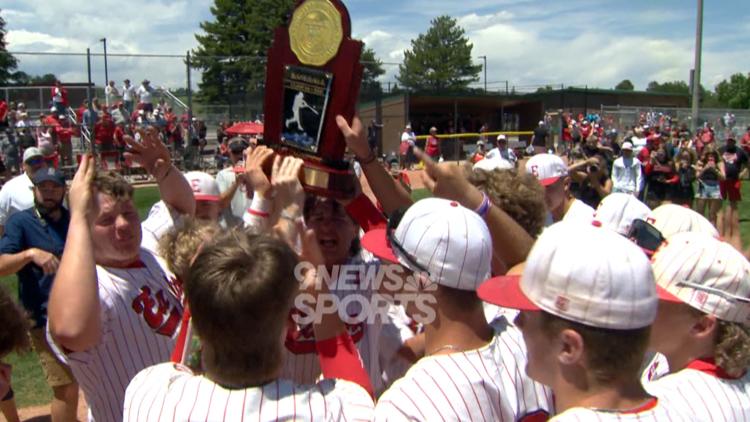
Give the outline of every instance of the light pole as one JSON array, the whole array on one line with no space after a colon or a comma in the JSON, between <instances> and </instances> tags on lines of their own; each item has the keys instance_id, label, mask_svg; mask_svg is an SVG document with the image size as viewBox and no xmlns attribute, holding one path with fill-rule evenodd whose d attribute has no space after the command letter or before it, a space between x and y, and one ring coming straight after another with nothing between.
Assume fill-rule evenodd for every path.
<instances>
[{"instance_id":1,"label":"light pole","mask_svg":"<svg viewBox=\"0 0 750 422\"><path fill-rule=\"evenodd\" d=\"M105 89L107 88L109 82L108 73L107 52L107 45L106 38L103 38L99 41L103 42L104 58L105 81L105 85L104 83Z\"/></svg>"},{"instance_id":2,"label":"light pole","mask_svg":"<svg viewBox=\"0 0 750 422\"><path fill-rule=\"evenodd\" d=\"M699 112L699 106L701 65L702 35L703 13L703 0L697 0L697 12L696 35L695 47L694 68L693 79L692 84L693 88L692 97L692 105L691 116L692 120L691 125L691 129L694 133L697 127L697 124Z\"/></svg>"},{"instance_id":3,"label":"light pole","mask_svg":"<svg viewBox=\"0 0 750 422\"><path fill-rule=\"evenodd\" d=\"M485 55L481 56L478 57L481 59L483 59L484 63L483 67L484 71L484 89L485 95L487 92L487 56Z\"/></svg>"}]
</instances>

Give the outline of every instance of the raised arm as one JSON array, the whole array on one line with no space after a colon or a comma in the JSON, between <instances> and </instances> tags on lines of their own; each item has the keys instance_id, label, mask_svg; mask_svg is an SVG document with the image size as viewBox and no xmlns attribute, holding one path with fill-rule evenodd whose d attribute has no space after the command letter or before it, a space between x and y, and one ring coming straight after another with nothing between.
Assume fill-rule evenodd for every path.
<instances>
[{"instance_id":1,"label":"raised arm","mask_svg":"<svg viewBox=\"0 0 750 422\"><path fill-rule=\"evenodd\" d=\"M137 142L127 135L124 139L130 150L126 154L141 165L156 179L162 200L170 207L181 214L192 216L195 212L195 201L192 190L188 182L182 174L172 163L169 151L159 138L158 131L154 126L139 131L142 141Z\"/></svg>"},{"instance_id":2,"label":"raised arm","mask_svg":"<svg viewBox=\"0 0 750 422\"><path fill-rule=\"evenodd\" d=\"M370 148L366 136L365 129L357 115L353 119L351 125L341 116L337 116L336 121L344 137L348 147L354 154L361 166L364 174L374 194L381 204L385 213L389 214L397 209L410 206L413 202L410 195L385 169L379 162L374 152Z\"/></svg>"},{"instance_id":3,"label":"raised arm","mask_svg":"<svg viewBox=\"0 0 750 422\"><path fill-rule=\"evenodd\" d=\"M457 201L466 208L476 210L483 206L484 194L468 182L461 167L453 163L435 163L422 151L415 148L415 153L419 159L423 160L425 167L423 177L425 184L432 192L436 196ZM502 210L496 206L490 205L484 217L492 237L493 245L493 254L504 262L507 268L525 260L533 244L533 239L524 229Z\"/></svg>"},{"instance_id":4,"label":"raised arm","mask_svg":"<svg viewBox=\"0 0 750 422\"><path fill-rule=\"evenodd\" d=\"M68 350L75 351L84 351L99 343L101 336L101 321L100 302L91 234L91 225L96 213L94 202L93 181L95 173L93 158L84 156L72 182L69 194L69 202L71 217L65 248L52 288L48 305L48 317L50 333L59 345Z\"/></svg>"}]
</instances>

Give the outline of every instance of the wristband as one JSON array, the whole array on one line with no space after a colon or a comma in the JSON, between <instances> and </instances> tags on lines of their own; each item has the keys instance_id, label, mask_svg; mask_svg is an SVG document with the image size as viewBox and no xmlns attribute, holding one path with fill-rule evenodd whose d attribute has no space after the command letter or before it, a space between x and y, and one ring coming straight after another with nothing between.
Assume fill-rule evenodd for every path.
<instances>
[{"instance_id":1,"label":"wristband","mask_svg":"<svg viewBox=\"0 0 750 422\"><path fill-rule=\"evenodd\" d=\"M480 205L475 211L476 213L480 215L480 217L485 218L489 210L492 205L488 195L486 193L482 193L483 197L482 203Z\"/></svg>"},{"instance_id":2,"label":"wristband","mask_svg":"<svg viewBox=\"0 0 750 422\"><path fill-rule=\"evenodd\" d=\"M254 195L250 207L246 210L252 215L253 215L265 218L269 217L271 208L272 206L272 202L266 199L260 194L257 191Z\"/></svg>"},{"instance_id":3,"label":"wristband","mask_svg":"<svg viewBox=\"0 0 750 422\"><path fill-rule=\"evenodd\" d=\"M160 183L166 179L169 175L170 174L173 167L170 163L167 170L162 177L157 180L157 183Z\"/></svg>"}]
</instances>

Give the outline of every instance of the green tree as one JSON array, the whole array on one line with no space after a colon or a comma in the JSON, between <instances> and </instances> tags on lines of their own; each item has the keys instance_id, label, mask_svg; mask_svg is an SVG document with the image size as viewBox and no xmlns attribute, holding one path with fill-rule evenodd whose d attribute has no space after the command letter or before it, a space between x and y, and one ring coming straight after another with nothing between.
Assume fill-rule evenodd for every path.
<instances>
[{"instance_id":1,"label":"green tree","mask_svg":"<svg viewBox=\"0 0 750 422\"><path fill-rule=\"evenodd\" d=\"M292 8L294 0L214 0L214 4L210 9L215 20L200 23L203 33L195 35L199 45L193 52L193 65L203 71L202 80L199 84L202 99L212 102L226 103L235 100L243 100L261 91L265 81L265 58L273 37L275 28L283 24Z\"/></svg>"},{"instance_id":2,"label":"green tree","mask_svg":"<svg viewBox=\"0 0 750 422\"><path fill-rule=\"evenodd\" d=\"M614 89L619 90L634 91L635 88L632 82L628 79L624 79L616 85Z\"/></svg>"},{"instance_id":3,"label":"green tree","mask_svg":"<svg viewBox=\"0 0 750 422\"><path fill-rule=\"evenodd\" d=\"M646 91L649 92L659 93L678 94L682 94L689 95L690 91L689 85L684 81L674 81L666 82L661 84L655 81L651 81L648 85Z\"/></svg>"},{"instance_id":4,"label":"green tree","mask_svg":"<svg viewBox=\"0 0 750 422\"><path fill-rule=\"evenodd\" d=\"M13 71L17 68L18 62L14 56L7 51L7 44L5 40L6 31L5 26L6 23L0 15L0 85L5 85L11 82Z\"/></svg>"},{"instance_id":5,"label":"green tree","mask_svg":"<svg viewBox=\"0 0 750 422\"><path fill-rule=\"evenodd\" d=\"M382 87L377 79L385 73L382 62L376 55L373 49L364 46L361 56L360 61L364 66L364 70L360 92L368 94L376 94L382 92Z\"/></svg>"},{"instance_id":6,"label":"green tree","mask_svg":"<svg viewBox=\"0 0 750 422\"><path fill-rule=\"evenodd\" d=\"M472 52L473 46L465 35L464 29L457 25L456 20L448 16L441 16L432 20L430 29L424 34L420 34L417 39L411 41L411 49L405 51L403 64L399 65L399 74L397 78L401 85L411 90L450 91L465 91L470 83L479 81L479 74L482 69L482 65L475 65L472 61Z\"/></svg>"},{"instance_id":7,"label":"green tree","mask_svg":"<svg viewBox=\"0 0 750 422\"><path fill-rule=\"evenodd\" d=\"M746 75L740 73L732 75L728 80L724 80L716 85L715 89L717 98L720 104L730 108L745 109L750 109L750 74Z\"/></svg>"}]
</instances>

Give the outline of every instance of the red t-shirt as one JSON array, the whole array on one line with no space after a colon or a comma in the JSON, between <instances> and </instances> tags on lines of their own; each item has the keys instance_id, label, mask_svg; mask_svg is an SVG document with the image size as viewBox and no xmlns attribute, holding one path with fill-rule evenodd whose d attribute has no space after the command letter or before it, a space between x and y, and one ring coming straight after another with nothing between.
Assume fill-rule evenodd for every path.
<instances>
[{"instance_id":1,"label":"red t-shirt","mask_svg":"<svg viewBox=\"0 0 750 422\"><path fill-rule=\"evenodd\" d=\"M433 157L438 155L439 153L439 142L438 138L433 136L429 136L426 142L425 152L430 156Z\"/></svg>"}]
</instances>

